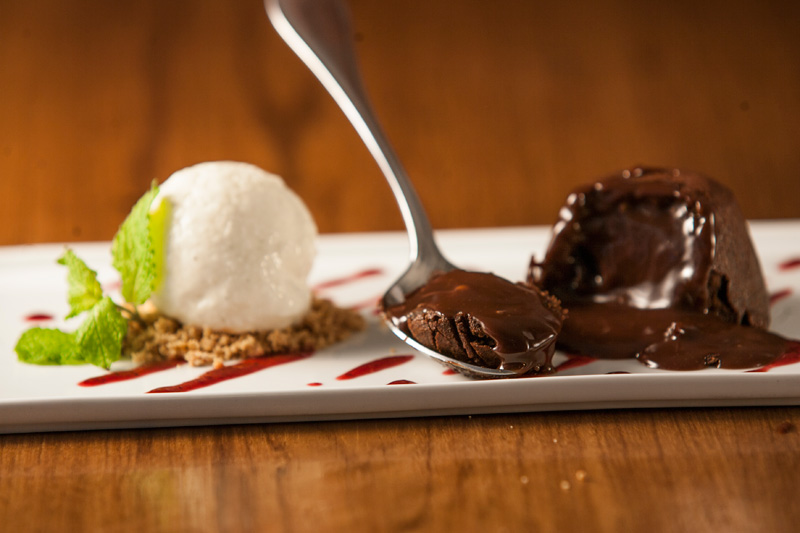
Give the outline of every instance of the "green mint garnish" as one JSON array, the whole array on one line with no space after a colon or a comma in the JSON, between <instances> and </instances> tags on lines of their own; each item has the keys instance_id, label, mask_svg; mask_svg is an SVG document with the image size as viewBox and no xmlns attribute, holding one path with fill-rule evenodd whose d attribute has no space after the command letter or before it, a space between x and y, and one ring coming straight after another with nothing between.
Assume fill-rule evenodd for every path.
<instances>
[{"instance_id":1,"label":"green mint garnish","mask_svg":"<svg viewBox=\"0 0 800 533\"><path fill-rule=\"evenodd\" d=\"M75 332L69 333L56 329L32 328L22 334L15 348L21 362L45 365L82 364L89 363L106 369L121 356L122 343L127 332L128 321L123 315L118 305L103 293L95 271L68 249L57 262L67 267L69 318L86 313L85 319ZM169 204L156 211L154 223L150 219L149 208L159 189L154 181L150 190L136 203L114 238L112 245L113 265L121 274L123 298L134 306L142 304L148 299L158 282L165 228L169 214ZM129 313L138 319L135 309Z\"/></svg>"},{"instance_id":2,"label":"green mint garnish","mask_svg":"<svg viewBox=\"0 0 800 533\"><path fill-rule=\"evenodd\" d=\"M65 318L70 318L90 309L102 299L103 295L101 286L97 279L97 274L87 266L85 262L76 256L72 250L67 249L64 255L58 260L59 264L67 266L68 270L67 280L68 284L68 300L71 310Z\"/></svg>"},{"instance_id":3,"label":"green mint garnish","mask_svg":"<svg viewBox=\"0 0 800 533\"><path fill-rule=\"evenodd\" d=\"M105 297L90 310L87 317L80 327L74 333L79 350L79 355L81 362L90 363L107 369L110 364L120 358L123 340L127 331L127 322L114 302L109 297Z\"/></svg>"},{"instance_id":4,"label":"green mint garnish","mask_svg":"<svg viewBox=\"0 0 800 533\"><path fill-rule=\"evenodd\" d=\"M45 365L53 365L70 364L74 361L78 365L77 356L78 348L74 334L64 332L60 330L35 327L24 332L18 341L15 347L19 360L27 363Z\"/></svg>"},{"instance_id":5,"label":"green mint garnish","mask_svg":"<svg viewBox=\"0 0 800 533\"><path fill-rule=\"evenodd\" d=\"M154 181L149 191L139 199L113 239L112 248L113 265L120 273L122 280L122 294L126 301L138 305L144 303L149 297L154 289L157 275L157 270L155 262L155 253L149 229L149 212L151 204L158 192L158 186Z\"/></svg>"},{"instance_id":6,"label":"green mint garnish","mask_svg":"<svg viewBox=\"0 0 800 533\"><path fill-rule=\"evenodd\" d=\"M73 333L66 333L57 329L33 328L23 333L15 348L19 360L28 363L47 365L80 364L88 363L107 368L120 357L123 338L127 331L127 321L110 298L104 296L90 311L82 325Z\"/></svg>"}]
</instances>

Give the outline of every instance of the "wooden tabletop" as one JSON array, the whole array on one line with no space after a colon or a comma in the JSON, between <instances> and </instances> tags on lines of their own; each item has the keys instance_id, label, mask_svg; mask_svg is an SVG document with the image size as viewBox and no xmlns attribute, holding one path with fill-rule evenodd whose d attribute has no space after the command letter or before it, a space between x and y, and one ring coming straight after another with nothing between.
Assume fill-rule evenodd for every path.
<instances>
[{"instance_id":1,"label":"wooden tabletop","mask_svg":"<svg viewBox=\"0 0 800 533\"><path fill-rule=\"evenodd\" d=\"M793 531L800 521L800 408L728 408L567 412L145 430L0 435L0 529L11 531L396 531ZM733 189L749 219L800 217L800 3L776 0L641 2L630 0L578 2L353 0L351 5L362 71L372 102L437 228L551 224L570 189L589 180L635 164L678 166L711 175ZM200 160L246 160L279 174L305 199L322 232L398 230L403 226L388 187L352 128L318 83L274 33L258 0L222 2L210 0L98 2L90 0L1 0L0 5L0 244L108 240L149 182Z\"/></svg>"}]
</instances>

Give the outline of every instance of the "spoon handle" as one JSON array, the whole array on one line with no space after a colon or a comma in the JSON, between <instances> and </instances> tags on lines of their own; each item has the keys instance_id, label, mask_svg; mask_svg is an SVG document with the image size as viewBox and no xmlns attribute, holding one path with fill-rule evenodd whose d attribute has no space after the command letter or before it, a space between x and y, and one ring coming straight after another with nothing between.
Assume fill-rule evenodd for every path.
<instances>
[{"instance_id":1,"label":"spoon handle","mask_svg":"<svg viewBox=\"0 0 800 533\"><path fill-rule=\"evenodd\" d=\"M412 184L374 115L361 82L352 41L353 33L348 12L343 0L264 0L267 14L278 33L320 81L350 121L381 169L393 192L408 232L410 243L411 260L415 261L424 256L441 257L433 239L431 227L425 211Z\"/></svg>"}]
</instances>

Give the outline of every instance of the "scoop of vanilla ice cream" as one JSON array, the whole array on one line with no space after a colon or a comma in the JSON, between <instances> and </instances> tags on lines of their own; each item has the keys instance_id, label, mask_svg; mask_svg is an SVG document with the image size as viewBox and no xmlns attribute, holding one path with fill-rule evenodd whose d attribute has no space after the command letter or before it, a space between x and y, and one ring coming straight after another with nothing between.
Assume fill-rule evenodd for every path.
<instances>
[{"instance_id":1,"label":"scoop of vanilla ice cream","mask_svg":"<svg viewBox=\"0 0 800 533\"><path fill-rule=\"evenodd\" d=\"M207 162L180 170L163 183L151 207L153 213L165 199L170 209L165 231L162 277L150 299L158 310L187 324L234 332L283 328L299 320L309 309L312 294L306 281L315 255L316 225L302 200L278 177L249 164L236 162Z\"/></svg>"}]
</instances>

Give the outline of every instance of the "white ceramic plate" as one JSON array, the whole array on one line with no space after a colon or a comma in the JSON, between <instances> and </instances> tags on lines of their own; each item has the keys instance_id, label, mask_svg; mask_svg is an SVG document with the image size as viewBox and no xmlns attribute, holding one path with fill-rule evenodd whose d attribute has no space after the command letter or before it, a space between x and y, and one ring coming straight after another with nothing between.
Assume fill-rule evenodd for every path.
<instances>
[{"instance_id":1,"label":"white ceramic plate","mask_svg":"<svg viewBox=\"0 0 800 533\"><path fill-rule=\"evenodd\" d=\"M338 279L342 281L317 291L344 306L362 306L368 318L367 330L344 343L306 358L188 392L147 394L155 388L183 383L210 370L184 365L133 379L92 387L79 386L80 381L106 373L93 366L35 366L18 362L13 348L21 332L33 325L70 328L76 324L60 320L67 313L65 270L54 263L65 245L37 245L0 248L0 433L87 429L194 425L558 410L681 406L800 405L800 363L757 373L712 369L695 372L671 372L648 369L634 360L599 361L564 369L551 377L477 382L445 371L439 364L408 348L382 327L369 306L407 266L408 246L404 233L324 235L319 244L319 256L311 277L312 286ZM511 279L523 279L532 252L541 256L549 238L548 228L514 228L440 232L437 237L446 255L461 267L491 271ZM786 263L800 257L800 221L752 223L752 230L770 290L775 296L772 330L791 338L800 338L800 268L788 268ZM78 244L71 247L99 272L100 281L112 288L117 281L106 244ZM338 379L347 372L371 361L411 354L404 363L352 379ZM34 315L51 315L54 320L30 320ZM112 370L125 370L126 363L116 363ZM557 354L556 364L567 359Z\"/></svg>"}]
</instances>

